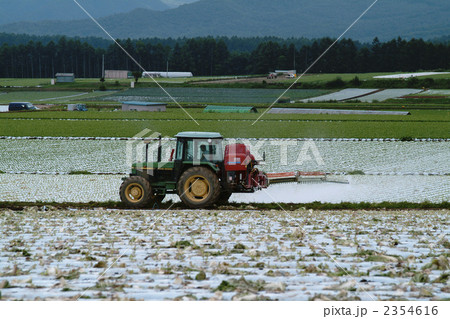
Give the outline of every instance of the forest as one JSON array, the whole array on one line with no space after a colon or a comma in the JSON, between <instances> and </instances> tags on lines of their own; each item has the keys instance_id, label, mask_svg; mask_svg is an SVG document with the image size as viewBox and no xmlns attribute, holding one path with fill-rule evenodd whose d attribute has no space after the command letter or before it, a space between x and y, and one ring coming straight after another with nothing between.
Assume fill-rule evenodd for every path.
<instances>
[{"instance_id":1,"label":"forest","mask_svg":"<svg viewBox=\"0 0 450 319\"><path fill-rule=\"evenodd\" d=\"M197 76L264 74L279 69L295 69L299 74L307 69L335 40L327 37L319 39L283 39L279 38L197 37L199 38L116 40L146 71L165 71L168 65L169 71L188 71ZM10 35L7 42L1 40L0 53L0 78L50 78L59 72L75 73L77 78L100 78L102 73L102 59L104 55L106 69L137 71L141 69L115 43L102 40L61 37L41 38L29 37L27 42ZM399 38L381 43L376 37L371 43L362 43L348 39L339 40L309 72L314 73L351 73L412 71L423 70L437 70L450 69L450 43L429 41L418 39L407 40Z\"/></svg>"}]
</instances>

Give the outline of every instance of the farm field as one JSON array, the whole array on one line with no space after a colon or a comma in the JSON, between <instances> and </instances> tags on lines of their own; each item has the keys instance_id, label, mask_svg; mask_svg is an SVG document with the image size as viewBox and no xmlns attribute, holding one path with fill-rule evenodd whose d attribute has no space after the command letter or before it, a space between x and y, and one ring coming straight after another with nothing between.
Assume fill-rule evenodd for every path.
<instances>
[{"instance_id":1,"label":"farm field","mask_svg":"<svg viewBox=\"0 0 450 319\"><path fill-rule=\"evenodd\" d=\"M75 84L57 86L58 91L47 91L50 85L41 79L0 81L0 86L45 86L44 90L0 92L0 104L7 104L11 98L41 104L87 103L90 110L86 112L62 112L59 106L47 111L0 114L0 203L12 206L21 202L30 203L22 210L0 209L0 247L0 299L5 300L386 300L449 300L449 210L356 210L326 211L300 209L288 212L282 210L290 204L359 204L403 203L436 205L420 207L442 207L450 201L450 115L446 99L424 105L415 98L410 108L409 101L374 103L315 103L312 107L390 110L408 110L411 116L376 115L300 115L266 114L257 124L251 125L283 90L172 87L192 80L203 81L210 78L168 80L168 88L197 121L198 125L171 103L166 113L155 113L110 111L124 100L156 101L165 98L158 89L151 88L122 91L93 92L89 87L98 86L98 79L77 80ZM175 143L172 137L180 131L216 131L226 136L225 143L240 142L247 143L258 160L266 152L266 161L260 168L268 172L307 171L326 171L349 183L279 184L252 194L233 194L229 202L240 210L224 206L203 210L180 209L178 196L168 195L163 203L169 210L74 209L58 209L50 205L104 203L117 204L120 200L118 192L123 177L128 174L131 162L144 160L142 140L129 139L145 129L163 134L163 159L167 159ZM259 114L219 114L203 113L203 103L250 105L258 107ZM334 92L333 90L294 90L286 94L293 100L307 99ZM339 75L307 75L306 81L332 81ZM111 81L106 81L107 88L122 89ZM303 103L281 105L291 107L311 107ZM257 210L266 203L277 209ZM446 95L444 90L434 90L431 95ZM119 86L129 86L130 80L120 80ZM374 74L365 74L359 78L371 80ZM344 80L351 80L355 75L342 75ZM150 78L141 81L150 86Z\"/></svg>"},{"instance_id":2,"label":"farm field","mask_svg":"<svg viewBox=\"0 0 450 319\"><path fill-rule=\"evenodd\" d=\"M262 158L266 152L266 161L260 168L266 172L311 171L322 171L342 175L338 179L347 180L350 184L286 184L272 186L265 192L258 192L254 194L233 194L229 201L240 203L266 203L270 202L301 203L318 201L331 203L350 202L399 202L406 201L420 203L425 201L436 203L450 201L450 163L448 159L450 152L449 141L417 141L413 142L338 140L333 141L284 139L242 139L236 140L226 139L225 143L240 142L248 144L256 158ZM0 174L0 201L43 202L98 202L119 201L118 191L122 178L128 174L132 162L144 161L143 144L138 141L114 140L46 139L39 140L19 139L0 139L0 170L8 174ZM165 139L163 145L163 159L168 158L171 150L175 145L174 139ZM155 159L156 142L150 148L150 160ZM178 201L177 196L168 196L167 200ZM318 157L313 156L313 150L317 151ZM86 175L66 175L74 173Z\"/></svg>"},{"instance_id":3,"label":"farm field","mask_svg":"<svg viewBox=\"0 0 450 319\"><path fill-rule=\"evenodd\" d=\"M310 98L304 99L301 101L306 103L315 102L324 102L332 100L341 101L353 99L363 102L370 102L368 103L376 102L385 101L389 99L395 99L405 97L409 95L419 95L428 91L423 92L423 90L415 89L387 89L383 90L371 89L345 89L340 91L328 94L321 96Z\"/></svg>"},{"instance_id":4,"label":"farm field","mask_svg":"<svg viewBox=\"0 0 450 319\"><path fill-rule=\"evenodd\" d=\"M343 140L329 141L314 140L310 141L291 139L225 139L225 143L239 142L250 146L252 153L258 158L262 158L265 151L267 161L261 166L264 171L271 172L296 171L294 170L336 172L343 175L357 171L369 175L412 175L416 174L439 175L450 175L450 142L426 141L421 142L379 141L347 141ZM131 165L130 145L133 149L133 161L145 161L143 144L138 141L112 140L82 140L48 139L40 140L18 139L0 139L0 171L15 173L19 172L32 173L69 173L73 171L83 171L91 173L128 173ZM171 150L175 147L175 141L171 139L165 139L163 145L163 159L169 158ZM155 153L157 142L150 147L150 159L156 159ZM316 149L320 156L321 162L312 156L312 149ZM307 151L304 157L300 155L303 149ZM285 149L285 155L281 155Z\"/></svg>"},{"instance_id":5,"label":"farm field","mask_svg":"<svg viewBox=\"0 0 450 319\"><path fill-rule=\"evenodd\" d=\"M361 82L369 81L373 80L381 82L387 78L377 78L380 77L389 77L386 79L402 80L405 74L401 72L389 72L387 73L383 72L381 73L344 73L320 74L308 73L303 76L300 80L301 83L307 83L324 84L339 78L342 80L347 82L352 80L357 76ZM207 78L200 81L194 81L199 84L206 83L214 84L215 83L260 83L264 80L268 83L278 83L291 84L298 79L296 78L288 78L280 76L276 79L267 80L265 75L260 77L249 77L251 78L240 77L233 79L220 79L212 80ZM449 79L449 73L443 72L420 72L412 74L420 79L429 78L434 80L445 79ZM411 72L406 76L411 78ZM297 76L301 76L300 72Z\"/></svg>"},{"instance_id":6,"label":"farm field","mask_svg":"<svg viewBox=\"0 0 450 319\"><path fill-rule=\"evenodd\" d=\"M282 211L179 211L59 210L41 211L31 208L21 212L2 210L0 242L4 248L0 257L0 281L4 300L210 300L448 300L450 293L448 287L448 260L449 211L324 211L302 210L286 213Z\"/></svg>"},{"instance_id":7,"label":"farm field","mask_svg":"<svg viewBox=\"0 0 450 319\"><path fill-rule=\"evenodd\" d=\"M345 89L340 91L334 92L327 94L310 98L307 98L300 101L306 103L325 101L339 101L349 99L355 99L359 96L365 95L367 94L371 94L377 91L377 89L362 89L355 88L351 89Z\"/></svg>"},{"instance_id":8,"label":"farm field","mask_svg":"<svg viewBox=\"0 0 450 319\"><path fill-rule=\"evenodd\" d=\"M413 77L427 77L437 75L446 75L450 74L449 72L418 72L414 73L409 73L393 74L381 76L376 76L373 78L390 78L401 79Z\"/></svg>"},{"instance_id":9,"label":"farm field","mask_svg":"<svg viewBox=\"0 0 450 319\"><path fill-rule=\"evenodd\" d=\"M347 180L349 184L333 183L278 184L270 186L267 190L248 194L233 194L230 198L230 202L238 204L271 203L278 203L282 206L286 203L300 204L317 202L334 204L345 203L372 203L377 204L386 202L397 203L401 202L418 203L430 203L439 204L450 201L450 176L442 176L410 175L402 176L355 175L357 176L338 176L338 180ZM122 179L128 175L56 175L0 174L0 202L51 203L104 203L108 202L115 203L120 202L119 191ZM179 197L175 195L166 195L165 203L180 203Z\"/></svg>"},{"instance_id":10,"label":"farm field","mask_svg":"<svg viewBox=\"0 0 450 319\"><path fill-rule=\"evenodd\" d=\"M450 138L450 114L448 110L435 110L431 111L411 110L412 116L358 115L293 115L267 114L256 124L252 125L260 114L218 114L202 113L202 109L194 109L186 108L199 125L192 120L181 109L170 109L165 113L137 114L133 112L99 112L95 111L79 113L70 112L54 112L4 113L0 114L0 136L30 136L117 137L131 137L147 128L167 136L172 136L181 131L216 131L221 133L226 137L249 138L253 137L276 138L392 138ZM87 119L90 121L82 121L78 119Z\"/></svg>"},{"instance_id":11,"label":"farm field","mask_svg":"<svg viewBox=\"0 0 450 319\"><path fill-rule=\"evenodd\" d=\"M384 76L399 77L405 73L399 72L380 72L378 73L324 73L319 74L309 73L302 77L302 82L325 82L333 80L338 77L345 81L351 81L356 75L361 81L374 79L378 76ZM37 78L33 79L29 78L0 78L0 87L34 87L38 86L45 87L50 87L51 78ZM215 76L211 77L205 76L203 77L177 78L157 78L158 82L165 83L180 83L197 82L208 81L233 79L238 80L242 79L243 80L247 79L251 80L254 76ZM435 74L418 73L419 78L445 79L449 78L449 73L439 72ZM99 78L76 78L75 83L85 84L88 83L99 83ZM106 79L105 83L113 85L117 80L121 84L128 84L134 79ZM293 83L296 79L280 77L278 80L289 83ZM138 82L151 83L155 82L150 78L140 78ZM56 86L63 86L68 84L62 84L61 83ZM258 76L258 81L261 81Z\"/></svg>"},{"instance_id":12,"label":"farm field","mask_svg":"<svg viewBox=\"0 0 450 319\"><path fill-rule=\"evenodd\" d=\"M387 89L376 93L366 96L359 98L360 101L365 102L384 101L390 99L397 99L422 92L422 90L414 89Z\"/></svg>"},{"instance_id":13,"label":"farm field","mask_svg":"<svg viewBox=\"0 0 450 319\"><path fill-rule=\"evenodd\" d=\"M170 87L165 90L177 101L183 103L232 103L236 104L255 103L259 104L264 103L271 104L285 91L281 89L249 89L227 88L182 88ZM172 102L172 99L163 91L159 88L138 88L136 89L119 92L105 97L101 97L96 100L103 101L112 101L116 102L123 101L142 101L165 102ZM292 89L286 96L293 100L302 99L313 97L328 93L330 91L324 90L300 90Z\"/></svg>"},{"instance_id":14,"label":"farm field","mask_svg":"<svg viewBox=\"0 0 450 319\"><path fill-rule=\"evenodd\" d=\"M0 78L0 87L6 87L4 88L13 87L34 87L41 86L50 85L51 81L51 79L41 78L37 78L33 79L29 78Z\"/></svg>"},{"instance_id":15,"label":"farm field","mask_svg":"<svg viewBox=\"0 0 450 319\"><path fill-rule=\"evenodd\" d=\"M57 83L53 86L50 78L37 78L33 79L29 78L0 78L0 88L8 89L15 88L37 88L55 90L68 89L66 90L85 88L89 87L98 89L100 83L98 78L76 78L74 83ZM196 77L194 78L161 78L157 79L158 83L171 84L183 84L194 81L217 80L230 77ZM117 82L121 88L129 88L131 83L135 79L105 79L104 84L109 88L118 87ZM138 83L143 83L143 85L154 85L155 81L150 78L140 78Z\"/></svg>"},{"instance_id":16,"label":"farm field","mask_svg":"<svg viewBox=\"0 0 450 319\"><path fill-rule=\"evenodd\" d=\"M167 136L172 136L181 131L214 131L222 133L226 137L239 137L248 138L252 137L277 138L299 137L310 138L328 138L332 137L343 138L402 138L406 137L417 138L450 138L449 122L388 122L380 121L366 122L358 121L341 123L337 121L282 121L278 123L270 121L261 121L252 126L253 121L205 120L198 120L199 125L190 120L140 121L132 125L128 122L120 121L74 121L68 122L64 121L44 120L35 121L25 120L9 120L0 127L0 136L71 136L78 137L82 136L121 137L131 137L145 129L159 132Z\"/></svg>"},{"instance_id":17,"label":"farm field","mask_svg":"<svg viewBox=\"0 0 450 319\"><path fill-rule=\"evenodd\" d=\"M376 77L381 76L387 76L398 77L405 73L399 72L386 72L384 73L352 73L330 74L308 74L301 80L311 82L324 82L333 80L339 77L345 81L351 81L356 75L362 81L366 80L377 79ZM445 79L450 77L449 73L442 72L435 74L424 74L423 76L419 76L419 78Z\"/></svg>"},{"instance_id":18,"label":"farm field","mask_svg":"<svg viewBox=\"0 0 450 319\"><path fill-rule=\"evenodd\" d=\"M435 95L440 96L438 95L449 96L450 94L450 90L440 89L442 90L436 89L432 89L434 90L428 90L419 94L420 95L431 95L431 96Z\"/></svg>"},{"instance_id":19,"label":"farm field","mask_svg":"<svg viewBox=\"0 0 450 319\"><path fill-rule=\"evenodd\" d=\"M113 111L109 109L95 110L91 110L87 112L69 112L63 111L41 110L37 112L11 112L0 114L0 119L13 119L17 120L24 119L65 120L159 120L191 120L178 106L171 106L164 112L153 112ZM414 122L419 121L438 121L445 122L449 111L436 109L408 109L405 105L405 108L397 107L396 110L408 111L412 111L412 116L382 115L356 115L350 114L346 115L310 114L266 114L259 120L264 121L301 121L305 120L310 121L332 121L334 120L343 122L350 121L399 121L406 122L410 121ZM195 119L202 120L230 120L253 121L257 119L263 111L267 110L268 105L257 106L259 113L203 113L204 105L191 106L186 104L185 110L191 114ZM366 104L358 108L354 104L350 104L319 103L320 108L325 108L375 110L381 110L388 109L393 106L380 104L369 107ZM294 108L304 104L293 104ZM285 105L282 107L289 107L289 105Z\"/></svg>"}]
</instances>

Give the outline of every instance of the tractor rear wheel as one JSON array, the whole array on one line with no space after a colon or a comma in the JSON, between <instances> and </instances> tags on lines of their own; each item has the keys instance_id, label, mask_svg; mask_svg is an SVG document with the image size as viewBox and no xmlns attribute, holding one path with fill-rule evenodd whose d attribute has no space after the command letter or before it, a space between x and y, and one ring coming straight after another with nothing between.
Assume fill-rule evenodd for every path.
<instances>
[{"instance_id":1,"label":"tractor rear wheel","mask_svg":"<svg viewBox=\"0 0 450 319\"><path fill-rule=\"evenodd\" d=\"M120 188L120 197L122 202L131 207L136 208L142 208L148 206L154 200L154 196L149 182L145 178L138 176L131 176L125 180L122 184Z\"/></svg>"},{"instance_id":2,"label":"tractor rear wheel","mask_svg":"<svg viewBox=\"0 0 450 319\"><path fill-rule=\"evenodd\" d=\"M191 208L203 208L215 204L220 194L220 185L218 176L208 168L204 167L191 167L182 174L178 183L178 195L184 204Z\"/></svg>"}]
</instances>

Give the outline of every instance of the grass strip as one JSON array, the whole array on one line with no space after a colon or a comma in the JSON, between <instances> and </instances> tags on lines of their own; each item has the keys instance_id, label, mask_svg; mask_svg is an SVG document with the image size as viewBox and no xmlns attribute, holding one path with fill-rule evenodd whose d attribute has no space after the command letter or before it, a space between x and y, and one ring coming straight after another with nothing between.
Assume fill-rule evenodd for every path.
<instances>
[{"instance_id":1,"label":"grass strip","mask_svg":"<svg viewBox=\"0 0 450 319\"><path fill-rule=\"evenodd\" d=\"M445 201L440 203L422 202L423 203L403 202L390 202L372 203L366 202L354 203L348 202L336 203L326 203L318 202L294 204L290 203L229 203L225 206L215 206L210 208L210 210L259 210L263 211L274 210L281 210L292 211L304 209L321 210L325 211L334 210L348 210L352 211L359 210L399 210L406 209L410 210L441 209L450 209L450 202ZM36 207L41 210L46 209L66 209L70 208L81 209L93 209L97 208L114 209L122 209L127 210L129 208L121 202L108 201L110 202L69 203L71 202L60 203L52 202L0 202L0 209L23 210L30 207ZM182 203L174 203L169 202L160 205L159 209L169 209L174 210L187 209ZM150 206L148 209L151 210Z\"/></svg>"}]
</instances>

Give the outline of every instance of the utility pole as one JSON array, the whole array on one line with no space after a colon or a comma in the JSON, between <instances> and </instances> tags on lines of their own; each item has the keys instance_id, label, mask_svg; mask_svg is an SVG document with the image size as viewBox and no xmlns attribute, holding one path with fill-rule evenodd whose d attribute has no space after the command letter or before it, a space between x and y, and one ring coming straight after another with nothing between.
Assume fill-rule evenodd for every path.
<instances>
[{"instance_id":1,"label":"utility pole","mask_svg":"<svg viewBox=\"0 0 450 319\"><path fill-rule=\"evenodd\" d=\"M293 58L294 56L293 65L293 69L296 70L296 49L294 46Z\"/></svg>"},{"instance_id":2,"label":"utility pole","mask_svg":"<svg viewBox=\"0 0 450 319\"><path fill-rule=\"evenodd\" d=\"M102 58L102 78L106 77L105 76L105 57L103 53Z\"/></svg>"}]
</instances>

